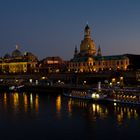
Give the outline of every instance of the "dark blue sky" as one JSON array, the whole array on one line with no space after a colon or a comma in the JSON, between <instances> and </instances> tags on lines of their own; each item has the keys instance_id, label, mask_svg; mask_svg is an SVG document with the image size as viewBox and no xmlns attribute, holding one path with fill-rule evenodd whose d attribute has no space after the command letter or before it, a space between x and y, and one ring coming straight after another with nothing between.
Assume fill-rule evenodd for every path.
<instances>
[{"instance_id":1,"label":"dark blue sky","mask_svg":"<svg viewBox=\"0 0 140 140\"><path fill-rule=\"evenodd\" d=\"M18 44L20 45L20 50L24 52L25 51L33 52L36 55L41 59L48 56L59 56L65 59L69 59L73 57L73 53L75 45L80 46L80 43L84 36L84 28L87 22L87 21L92 31L91 32L92 37L96 44L96 48L100 44L102 51L103 55L122 54L127 53L140 54L140 0L0 0L0 56L2 56L6 53L11 53L15 49L15 45Z\"/></svg>"}]
</instances>

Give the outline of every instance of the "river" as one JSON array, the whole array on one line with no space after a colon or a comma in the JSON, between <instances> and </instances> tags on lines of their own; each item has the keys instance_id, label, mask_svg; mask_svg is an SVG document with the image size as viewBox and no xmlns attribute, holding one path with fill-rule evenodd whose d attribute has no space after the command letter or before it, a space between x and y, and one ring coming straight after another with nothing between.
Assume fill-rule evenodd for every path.
<instances>
[{"instance_id":1,"label":"river","mask_svg":"<svg viewBox=\"0 0 140 140\"><path fill-rule=\"evenodd\" d=\"M54 140L52 139L59 140L76 140L74 139L81 140L103 140L114 140L135 139L140 137L140 106L119 105L111 103L100 103L100 104L89 101L85 101L76 99L71 99L58 94L46 93L28 93L22 92L22 93L15 92L11 93L0 93L0 139L5 140Z\"/></svg>"}]
</instances>

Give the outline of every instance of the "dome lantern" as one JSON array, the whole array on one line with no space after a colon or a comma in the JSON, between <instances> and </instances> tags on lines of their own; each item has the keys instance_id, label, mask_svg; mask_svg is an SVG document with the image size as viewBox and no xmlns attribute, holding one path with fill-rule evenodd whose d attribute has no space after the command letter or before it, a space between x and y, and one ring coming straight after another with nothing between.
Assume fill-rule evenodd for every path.
<instances>
[{"instance_id":1,"label":"dome lantern","mask_svg":"<svg viewBox=\"0 0 140 140\"><path fill-rule=\"evenodd\" d=\"M22 53L19 51L19 47L20 46L16 45L16 49L12 52L12 57L15 57L13 58L18 57L22 57Z\"/></svg>"}]
</instances>

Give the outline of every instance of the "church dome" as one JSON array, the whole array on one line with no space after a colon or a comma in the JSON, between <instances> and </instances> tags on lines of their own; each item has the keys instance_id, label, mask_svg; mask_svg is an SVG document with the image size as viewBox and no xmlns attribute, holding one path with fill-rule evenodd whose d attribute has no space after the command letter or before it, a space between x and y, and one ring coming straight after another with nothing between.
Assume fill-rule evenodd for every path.
<instances>
[{"instance_id":1,"label":"church dome","mask_svg":"<svg viewBox=\"0 0 140 140\"><path fill-rule=\"evenodd\" d=\"M11 58L10 54L6 53L4 56L4 59L8 59Z\"/></svg>"},{"instance_id":2,"label":"church dome","mask_svg":"<svg viewBox=\"0 0 140 140\"><path fill-rule=\"evenodd\" d=\"M86 25L85 29L85 33L84 38L81 42L80 49L80 53L83 55L95 55L96 51L95 43L94 42L91 37L90 33L90 29L88 25Z\"/></svg>"},{"instance_id":3,"label":"church dome","mask_svg":"<svg viewBox=\"0 0 140 140\"><path fill-rule=\"evenodd\" d=\"M22 57L22 53L16 48L12 53L12 57Z\"/></svg>"}]
</instances>

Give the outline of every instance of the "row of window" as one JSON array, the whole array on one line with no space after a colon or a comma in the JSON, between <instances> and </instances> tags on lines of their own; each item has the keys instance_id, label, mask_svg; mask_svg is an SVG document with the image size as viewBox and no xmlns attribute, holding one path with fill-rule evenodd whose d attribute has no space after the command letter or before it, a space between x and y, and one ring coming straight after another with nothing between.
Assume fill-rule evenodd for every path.
<instances>
[{"instance_id":1,"label":"row of window","mask_svg":"<svg viewBox=\"0 0 140 140\"><path fill-rule=\"evenodd\" d=\"M119 66L128 65L129 64L127 60L122 60L118 61L101 61L90 63L85 62L81 63L82 62L78 63L70 63L69 66L72 67L85 66L96 66L94 65L102 66L100 65L105 66L109 66L114 65L112 66L116 65Z\"/></svg>"},{"instance_id":2,"label":"row of window","mask_svg":"<svg viewBox=\"0 0 140 140\"><path fill-rule=\"evenodd\" d=\"M70 71L77 72L75 71L80 72L94 72L108 70L117 70L119 68L115 67L117 68L110 67L108 68L103 68L99 67L99 68L90 69L84 68L80 69L78 68L76 69L72 68L68 70ZM126 70L126 68L124 67L120 67L119 70L121 69L122 70Z\"/></svg>"}]
</instances>

